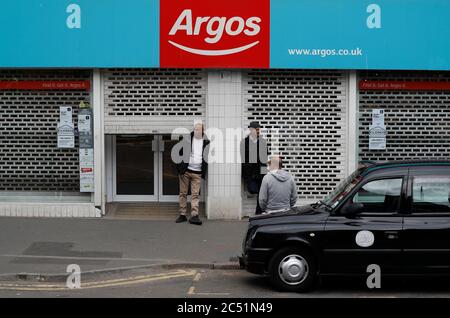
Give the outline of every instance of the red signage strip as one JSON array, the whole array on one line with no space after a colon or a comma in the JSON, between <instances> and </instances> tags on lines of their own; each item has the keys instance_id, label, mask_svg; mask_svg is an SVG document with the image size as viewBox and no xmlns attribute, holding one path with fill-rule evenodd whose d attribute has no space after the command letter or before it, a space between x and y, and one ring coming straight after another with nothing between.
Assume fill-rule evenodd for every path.
<instances>
[{"instance_id":1,"label":"red signage strip","mask_svg":"<svg viewBox=\"0 0 450 318\"><path fill-rule=\"evenodd\" d=\"M0 81L0 90L90 90L90 81Z\"/></svg>"},{"instance_id":2,"label":"red signage strip","mask_svg":"<svg viewBox=\"0 0 450 318\"><path fill-rule=\"evenodd\" d=\"M365 81L363 80L359 82L359 89L362 90L420 90L441 91L445 91L450 90L450 82L417 82L395 81Z\"/></svg>"}]
</instances>

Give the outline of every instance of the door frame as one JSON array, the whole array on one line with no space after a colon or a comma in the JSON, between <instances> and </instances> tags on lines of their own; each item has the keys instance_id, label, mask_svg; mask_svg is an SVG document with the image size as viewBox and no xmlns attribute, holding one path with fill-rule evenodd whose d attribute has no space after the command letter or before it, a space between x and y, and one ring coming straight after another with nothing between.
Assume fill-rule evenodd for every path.
<instances>
[{"instance_id":1,"label":"door frame","mask_svg":"<svg viewBox=\"0 0 450 318\"><path fill-rule=\"evenodd\" d=\"M117 135L112 136L112 201L115 202L178 202L179 198L179 195L162 195L163 179L163 151L161 151L162 134L151 134L152 138L152 149L154 157L154 195L121 195L117 194ZM131 134L128 136L137 136L137 134Z\"/></svg>"},{"instance_id":2,"label":"door frame","mask_svg":"<svg viewBox=\"0 0 450 318\"><path fill-rule=\"evenodd\" d=\"M114 202L158 202L158 177L154 177L154 195L121 195L117 194L117 156L116 158L117 152L117 135L113 135L112 140L112 183L113 181L112 188L112 198ZM154 151L153 156L154 154L154 159L153 163L154 167L154 174L158 174L158 166L157 159L158 153ZM131 134L128 136L134 136L137 134ZM154 135L150 135L154 137Z\"/></svg>"},{"instance_id":3,"label":"door frame","mask_svg":"<svg viewBox=\"0 0 450 318\"><path fill-rule=\"evenodd\" d=\"M155 139L158 143L157 145L157 149L155 152L158 157L156 163L157 161L157 175L158 173L157 180L157 201L160 202L178 202L179 200L179 195L164 195L163 192L163 151L166 149L162 150L161 149L163 143L163 139L162 141L163 134L156 134L158 135L154 135ZM179 191L179 189L177 189L177 194Z\"/></svg>"}]
</instances>

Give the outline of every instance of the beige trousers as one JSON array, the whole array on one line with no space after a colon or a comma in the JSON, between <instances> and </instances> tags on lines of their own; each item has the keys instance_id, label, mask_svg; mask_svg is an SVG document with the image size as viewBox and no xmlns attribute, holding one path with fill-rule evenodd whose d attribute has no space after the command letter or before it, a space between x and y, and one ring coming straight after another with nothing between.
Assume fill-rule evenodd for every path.
<instances>
[{"instance_id":1,"label":"beige trousers","mask_svg":"<svg viewBox=\"0 0 450 318\"><path fill-rule=\"evenodd\" d=\"M180 191L179 198L179 207L181 215L187 215L187 196L190 184L191 188L191 216L195 216L199 214L199 197L201 185L201 174L197 174L186 171L183 175L179 176Z\"/></svg>"}]
</instances>

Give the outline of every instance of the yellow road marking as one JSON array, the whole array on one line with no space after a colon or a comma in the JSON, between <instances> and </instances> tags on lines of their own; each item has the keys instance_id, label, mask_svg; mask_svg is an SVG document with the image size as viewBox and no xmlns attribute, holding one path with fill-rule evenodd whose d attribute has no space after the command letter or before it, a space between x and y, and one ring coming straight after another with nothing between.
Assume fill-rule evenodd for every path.
<instances>
[{"instance_id":1,"label":"yellow road marking","mask_svg":"<svg viewBox=\"0 0 450 318\"><path fill-rule=\"evenodd\" d=\"M231 294L229 293L213 293L206 292L202 293L193 293L193 295L208 296L226 296Z\"/></svg>"},{"instance_id":2,"label":"yellow road marking","mask_svg":"<svg viewBox=\"0 0 450 318\"><path fill-rule=\"evenodd\" d=\"M75 290L110 287L128 285L160 280L164 280L174 278L193 276L197 273L195 270L188 271L180 270L173 272L156 274L152 275L135 276L135 277L120 279L116 279L101 281L82 283L80 289L73 289ZM64 285L34 284L29 285L15 284L7 284L9 283L1 284L0 282L0 290L9 290L32 291L51 291L72 290Z\"/></svg>"},{"instance_id":3,"label":"yellow road marking","mask_svg":"<svg viewBox=\"0 0 450 318\"><path fill-rule=\"evenodd\" d=\"M224 296L231 295L228 293L208 293L210 292L199 293L195 292L195 286L191 286L188 291L187 293L188 295L213 296ZM194 277L193 279L193 283L195 282L199 282L201 277L201 273L197 273Z\"/></svg>"},{"instance_id":4,"label":"yellow road marking","mask_svg":"<svg viewBox=\"0 0 450 318\"><path fill-rule=\"evenodd\" d=\"M84 286L97 285L113 283L121 282L126 281L132 281L150 278L162 277L163 278L168 275L180 274L184 274L187 272L185 271L177 271L173 272L167 273L162 273L150 275L135 276L133 277L117 279L98 281L88 282L81 284ZM21 284L11 284L5 283L7 284L0 284L0 286L11 287L33 286L49 288L53 287L57 288L62 286L61 285L37 284L31 284L27 285Z\"/></svg>"},{"instance_id":5,"label":"yellow road marking","mask_svg":"<svg viewBox=\"0 0 450 318\"><path fill-rule=\"evenodd\" d=\"M200 280L201 274L202 273L198 273L194 276L193 280L193 284L194 286L194 282L198 282ZM195 287L193 286L191 286L188 290L187 294L190 295L194 295L195 293Z\"/></svg>"},{"instance_id":6,"label":"yellow road marking","mask_svg":"<svg viewBox=\"0 0 450 318\"><path fill-rule=\"evenodd\" d=\"M194 278L193 280L194 282L198 282L200 280L201 274L202 273L197 273Z\"/></svg>"},{"instance_id":7,"label":"yellow road marking","mask_svg":"<svg viewBox=\"0 0 450 318\"><path fill-rule=\"evenodd\" d=\"M195 287L193 286L191 286L188 291L188 295L192 295L195 294Z\"/></svg>"}]
</instances>

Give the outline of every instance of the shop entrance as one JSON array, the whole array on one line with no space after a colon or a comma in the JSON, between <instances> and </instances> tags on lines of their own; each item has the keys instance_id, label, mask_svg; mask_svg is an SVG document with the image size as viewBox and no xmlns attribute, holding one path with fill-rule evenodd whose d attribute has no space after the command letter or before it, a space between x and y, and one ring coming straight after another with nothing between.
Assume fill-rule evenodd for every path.
<instances>
[{"instance_id":1,"label":"shop entrance","mask_svg":"<svg viewBox=\"0 0 450 318\"><path fill-rule=\"evenodd\" d=\"M179 184L175 166L171 159L171 149L179 140L172 140L170 135L117 135L113 137L113 201L120 202L174 202L178 201Z\"/></svg>"}]
</instances>

